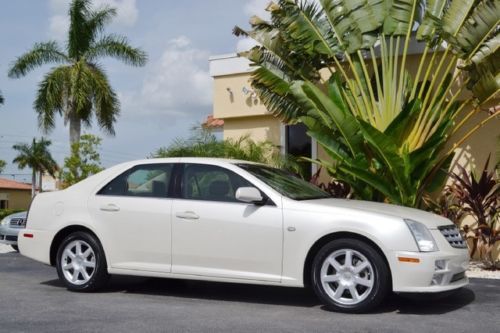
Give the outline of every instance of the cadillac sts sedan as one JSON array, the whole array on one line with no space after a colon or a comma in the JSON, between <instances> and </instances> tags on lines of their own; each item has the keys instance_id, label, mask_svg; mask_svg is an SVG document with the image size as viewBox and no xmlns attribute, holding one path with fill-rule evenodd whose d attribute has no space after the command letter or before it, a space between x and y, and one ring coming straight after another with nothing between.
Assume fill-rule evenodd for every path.
<instances>
[{"instance_id":1,"label":"cadillac sts sedan","mask_svg":"<svg viewBox=\"0 0 500 333\"><path fill-rule=\"evenodd\" d=\"M114 166L63 191L39 194L34 200L28 213L27 226L20 234L19 247L22 255L56 267L59 278L71 291L93 291L102 288L111 274L203 280L295 287L311 286L321 301L334 310L348 312L365 312L378 305L389 292L406 293L437 293L453 291L468 284L465 272L469 261L466 246L457 229L450 220L419 210L386 204L332 198L320 189L284 171L259 164L243 161L197 158L141 160Z\"/></svg>"}]
</instances>

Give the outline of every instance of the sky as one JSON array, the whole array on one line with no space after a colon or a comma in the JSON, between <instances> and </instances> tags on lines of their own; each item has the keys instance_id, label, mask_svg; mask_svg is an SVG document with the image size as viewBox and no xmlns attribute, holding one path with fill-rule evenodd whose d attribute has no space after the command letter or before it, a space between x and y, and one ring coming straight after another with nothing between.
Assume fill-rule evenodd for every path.
<instances>
[{"instance_id":1,"label":"sky","mask_svg":"<svg viewBox=\"0 0 500 333\"><path fill-rule=\"evenodd\" d=\"M167 146L177 138L188 137L192 127L202 122L212 111L212 93L213 79L209 76L209 56L231 53L248 48L251 42L232 36L232 28L236 25L247 27L249 18L253 15L265 16L265 10L268 0L93 0L95 7L107 5L117 8L117 15L105 32L125 35L133 46L140 47L148 53L149 59L146 67L131 67L113 59L104 59L101 63L105 68L111 83L120 98L121 114L115 126L116 136L109 136L99 130L96 124L82 132L98 135L103 140L100 152L103 166L108 167L121 162L147 157L159 147ZM6 103L0 107L0 159L5 160L8 164L1 177L15 178L20 181L30 181L30 169L20 170L12 163L16 153L11 148L13 144L29 142L34 138L44 136L52 141L51 152L61 166L69 152L69 129L64 124L62 119L58 119L54 130L48 134L38 129L36 113L32 107L38 83L52 66L47 64L19 79L11 79L7 77L8 66L19 56L30 49L34 43L55 40L64 46L68 27L67 13L70 0L18 0L14 1L3 1L0 13L0 87Z\"/></svg>"}]
</instances>

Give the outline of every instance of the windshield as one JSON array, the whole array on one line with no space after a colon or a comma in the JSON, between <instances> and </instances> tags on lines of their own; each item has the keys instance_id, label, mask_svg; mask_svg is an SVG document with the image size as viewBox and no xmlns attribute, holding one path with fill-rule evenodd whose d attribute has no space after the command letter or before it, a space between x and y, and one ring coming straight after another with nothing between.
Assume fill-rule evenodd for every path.
<instances>
[{"instance_id":1,"label":"windshield","mask_svg":"<svg viewBox=\"0 0 500 333\"><path fill-rule=\"evenodd\" d=\"M236 164L241 168L245 170L264 182L282 195L295 200L306 200L326 198L332 197L328 193L324 191L312 184L299 178L291 173L279 169L253 164Z\"/></svg>"}]
</instances>

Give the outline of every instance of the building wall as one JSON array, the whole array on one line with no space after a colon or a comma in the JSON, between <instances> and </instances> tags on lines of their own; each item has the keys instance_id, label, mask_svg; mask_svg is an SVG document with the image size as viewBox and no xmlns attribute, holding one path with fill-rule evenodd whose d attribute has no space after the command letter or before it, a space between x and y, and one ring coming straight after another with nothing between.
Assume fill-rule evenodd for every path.
<instances>
[{"instance_id":1,"label":"building wall","mask_svg":"<svg viewBox=\"0 0 500 333\"><path fill-rule=\"evenodd\" d=\"M8 202L8 209L20 209L27 210L31 201L31 191L27 190L0 189L0 198L5 199L3 198L7 198Z\"/></svg>"},{"instance_id":2,"label":"building wall","mask_svg":"<svg viewBox=\"0 0 500 333\"><path fill-rule=\"evenodd\" d=\"M277 118L269 115L263 116L244 117L236 118L228 118L224 119L224 139L232 138L237 139L245 135L250 135L251 138L256 141L269 141L279 147L281 133L280 129L281 123Z\"/></svg>"},{"instance_id":3,"label":"building wall","mask_svg":"<svg viewBox=\"0 0 500 333\"><path fill-rule=\"evenodd\" d=\"M250 75L247 73L239 73L241 74L227 75L219 77L214 81L214 106L213 113L215 118L222 119L240 117L270 115L264 106L253 92L249 82Z\"/></svg>"}]
</instances>

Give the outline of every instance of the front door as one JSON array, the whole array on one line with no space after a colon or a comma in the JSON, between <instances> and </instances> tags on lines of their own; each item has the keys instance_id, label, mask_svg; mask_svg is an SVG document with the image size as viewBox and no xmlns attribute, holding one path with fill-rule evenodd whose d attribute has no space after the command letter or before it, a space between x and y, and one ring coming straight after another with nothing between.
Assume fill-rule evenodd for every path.
<instances>
[{"instance_id":1,"label":"front door","mask_svg":"<svg viewBox=\"0 0 500 333\"><path fill-rule=\"evenodd\" d=\"M241 202L235 199L235 193L238 187L253 186L247 180L230 170L217 166L205 164L185 164L181 175L180 198L173 200L172 209L172 272L183 274L279 282L281 278L282 268L282 245L283 233L282 210L274 205L264 205L260 206Z\"/></svg>"},{"instance_id":2,"label":"front door","mask_svg":"<svg viewBox=\"0 0 500 333\"><path fill-rule=\"evenodd\" d=\"M90 199L89 205L105 250L109 266L113 268L162 272L171 272L171 211L172 199L168 198L168 192L173 164L148 164L146 165L139 165L125 172L113 180Z\"/></svg>"}]
</instances>

